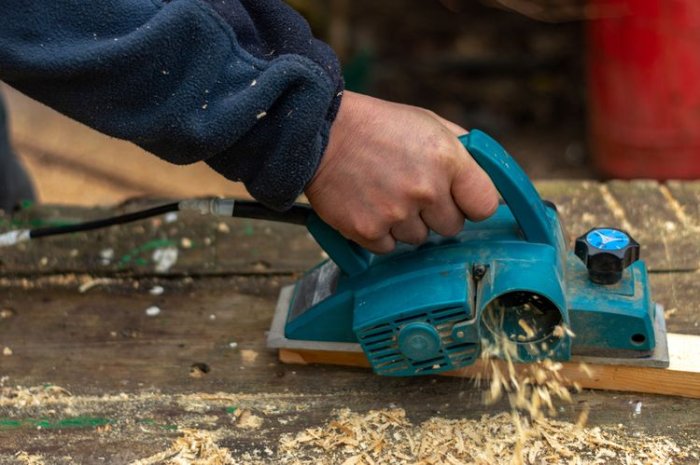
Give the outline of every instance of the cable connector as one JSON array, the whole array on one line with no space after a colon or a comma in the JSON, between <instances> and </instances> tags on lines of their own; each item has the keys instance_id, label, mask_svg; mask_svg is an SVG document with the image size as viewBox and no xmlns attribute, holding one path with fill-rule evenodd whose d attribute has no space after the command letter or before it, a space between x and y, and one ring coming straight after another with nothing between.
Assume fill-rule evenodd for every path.
<instances>
[{"instance_id":1,"label":"cable connector","mask_svg":"<svg viewBox=\"0 0 700 465\"><path fill-rule=\"evenodd\" d=\"M21 242L29 241L31 237L30 234L30 230L26 229L21 230L16 230L7 232L0 235L0 247L7 247L15 245Z\"/></svg>"},{"instance_id":2,"label":"cable connector","mask_svg":"<svg viewBox=\"0 0 700 465\"><path fill-rule=\"evenodd\" d=\"M234 212L235 200L231 199L210 198L208 199L189 199L180 201L178 205L180 211L196 211L203 215L211 215L228 217L232 217Z\"/></svg>"}]
</instances>

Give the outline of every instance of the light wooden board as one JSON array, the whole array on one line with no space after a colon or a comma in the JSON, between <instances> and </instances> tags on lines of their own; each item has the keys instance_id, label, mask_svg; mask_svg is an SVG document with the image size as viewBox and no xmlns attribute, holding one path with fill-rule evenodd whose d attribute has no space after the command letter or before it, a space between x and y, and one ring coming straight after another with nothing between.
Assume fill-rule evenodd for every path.
<instances>
[{"instance_id":1,"label":"light wooden board","mask_svg":"<svg viewBox=\"0 0 700 465\"><path fill-rule=\"evenodd\" d=\"M696 398L700 398L700 336L670 333L668 337L670 360L670 366L664 369L647 367L586 363L588 371L583 370L580 363L574 361L565 363L560 373L572 382L580 384L583 388L659 394ZM314 363L364 367L370 367L369 363L363 353L281 349L278 354L282 363L299 364L310 364ZM449 376L468 378L474 378L479 375L484 379L488 377L489 372L481 361L469 367L445 374Z\"/></svg>"}]
</instances>

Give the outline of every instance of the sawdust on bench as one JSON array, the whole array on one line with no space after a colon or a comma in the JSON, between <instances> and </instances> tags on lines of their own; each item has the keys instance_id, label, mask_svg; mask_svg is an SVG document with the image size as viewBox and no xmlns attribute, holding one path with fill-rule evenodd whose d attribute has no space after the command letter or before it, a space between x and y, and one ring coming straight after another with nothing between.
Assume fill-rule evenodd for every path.
<instances>
[{"instance_id":1,"label":"sawdust on bench","mask_svg":"<svg viewBox=\"0 0 700 465\"><path fill-rule=\"evenodd\" d=\"M280 412L299 412L299 406L292 396L287 399L279 394L192 393L172 396L160 393L114 394L95 396L74 396L59 386L45 385L36 387L3 387L0 391L0 404L35 415L49 408L70 415L87 415L106 405L129 409L121 417L137 417L164 405L176 406L189 413L178 421L177 438L159 452L135 461L133 465L366 465L399 465L512 464L517 456L526 464L668 464L699 455L700 446L688 446L683 450L671 438L634 434L623 426L592 427L542 416L532 420L529 416L505 412L471 419L435 417L419 423L410 421L403 409L388 409L365 412L337 411L326 421L297 433L280 434L257 450L250 451L247 430L235 426L242 415L229 414L227 421L205 422L205 417L211 416L213 405L218 412L228 405L246 406L241 411L254 411L256 415L272 424L274 416ZM154 425L129 422L114 424L112 428L102 431L95 429L95 438L126 435L154 441L172 435ZM270 437L269 432L259 437Z\"/></svg>"},{"instance_id":2,"label":"sawdust on bench","mask_svg":"<svg viewBox=\"0 0 700 465\"><path fill-rule=\"evenodd\" d=\"M243 410L239 409L233 414L236 419L236 426L240 428L249 429L258 429L262 426L263 422L262 418L254 414L248 410Z\"/></svg>"},{"instance_id":3,"label":"sawdust on bench","mask_svg":"<svg viewBox=\"0 0 700 465\"><path fill-rule=\"evenodd\" d=\"M283 435L280 439L277 454L270 451L268 456L246 453L235 457L228 448L218 446L215 440L223 434L220 430L213 432L187 430L165 451L134 462L130 465L378 465L488 465L513 464L513 450L520 446L525 464L569 464L592 465L622 464L626 465L671 464L689 457L673 440L663 437L634 437L628 434L622 426L611 428L586 428L572 423L547 418L535 421L528 427L528 440L518 446L519 434L517 424L509 413L483 416L479 419L451 419L434 417L416 426L408 420L403 409L376 410L363 414L344 409L326 424L308 429L296 434Z\"/></svg>"},{"instance_id":4,"label":"sawdust on bench","mask_svg":"<svg viewBox=\"0 0 700 465\"><path fill-rule=\"evenodd\" d=\"M501 331L490 341L482 341L483 378L490 381L484 392L484 404L491 405L506 395L511 412L483 416L478 419L451 419L434 417L418 425L411 423L402 409L371 411L364 415L345 410L338 412L336 419L321 427L311 428L293 436L282 437L278 451L280 462L286 465L404 465L418 465L579 464L584 465L622 464L626 465L667 464L690 457L671 438L633 436L621 425L614 427L586 427L589 409L585 404L576 422L555 420L557 402L572 403L571 391L578 392L580 387L563 376L561 363L551 360L548 353L539 352L542 348L534 344L526 348L537 360L517 368L519 345ZM576 337L567 327L560 325L553 330L556 337ZM525 333L523 340L534 338L535 330L522 320L518 323ZM580 364L581 372L590 375L586 364ZM480 376L475 381L478 386L482 380Z\"/></svg>"},{"instance_id":5,"label":"sawdust on bench","mask_svg":"<svg viewBox=\"0 0 700 465\"><path fill-rule=\"evenodd\" d=\"M511 413L483 416L478 420L460 419L432 418L418 425L411 424L402 409L371 411L365 414L354 413L349 410L338 411L336 418L325 425L281 438L278 462L290 465L391 465L450 465L469 464L492 465L513 463L513 451L519 447L526 464L557 464L562 463L585 464L672 464L675 460L689 457L673 440L662 437L631 437L622 426L603 429L599 427L587 428L573 423L546 418L535 420L530 424L523 418L514 419ZM528 434L525 442L520 443L519 424L527 427Z\"/></svg>"},{"instance_id":6,"label":"sawdust on bench","mask_svg":"<svg viewBox=\"0 0 700 465\"><path fill-rule=\"evenodd\" d=\"M71 397L71 393L65 389L61 387L49 384L41 386L28 387L16 386L5 386L5 379L0 379L0 406L12 406L16 408L21 408L31 406L40 406L48 403L57 402L62 402Z\"/></svg>"},{"instance_id":7,"label":"sawdust on bench","mask_svg":"<svg viewBox=\"0 0 700 465\"><path fill-rule=\"evenodd\" d=\"M130 465L154 465L158 464L177 465L234 465L238 463L233 458L230 452L227 448L219 447L215 441L215 435L211 432L189 429L182 431L183 435L175 440L168 449L160 453L155 454L149 457L132 462Z\"/></svg>"},{"instance_id":8,"label":"sawdust on bench","mask_svg":"<svg viewBox=\"0 0 700 465\"><path fill-rule=\"evenodd\" d=\"M242 438L235 430L260 428L264 420L247 409L236 409L231 426L210 431L190 427L180 428L180 434L166 450L136 461L130 465L271 465L444 465L553 464L566 463L586 465L619 464L630 465L671 464L689 457L689 453L697 454L699 450L684 450L668 437L633 435L622 426L586 427L588 411L585 407L577 421L571 422L554 419L556 402L572 402L571 390L580 390L561 374L561 364L546 358L516 369L517 347L507 337L500 337L490 344L484 343L484 379L491 380L484 392L484 403L492 404L505 395L510 403L510 412L482 416L477 419L455 419L434 417L418 424L411 423L403 409L396 408L357 413L347 409L340 410L326 423L295 434L284 434L263 450L239 452L236 448ZM49 385L32 388L4 388L0 382L0 406L6 401L13 405L74 404L69 392L59 387ZM222 393L210 394L178 395L176 402L199 417L208 412L208 404L212 401L241 405L242 396ZM131 395L101 396L100 402L123 401ZM137 396L144 399L160 395L143 393ZM534 330L526 325L522 326L527 336ZM562 327L556 330L564 334L569 330ZM81 403L94 401L86 398Z\"/></svg>"},{"instance_id":9,"label":"sawdust on bench","mask_svg":"<svg viewBox=\"0 0 700 465\"><path fill-rule=\"evenodd\" d=\"M21 451L17 453L16 452L15 457L21 464L26 465L45 465L45 463L42 456L37 454L30 454L25 451Z\"/></svg>"}]
</instances>

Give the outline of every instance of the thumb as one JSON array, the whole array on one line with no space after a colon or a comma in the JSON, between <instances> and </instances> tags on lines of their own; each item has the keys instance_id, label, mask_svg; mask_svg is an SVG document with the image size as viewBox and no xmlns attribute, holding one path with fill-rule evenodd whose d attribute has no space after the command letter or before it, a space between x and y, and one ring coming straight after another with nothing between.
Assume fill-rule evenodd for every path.
<instances>
[{"instance_id":1,"label":"thumb","mask_svg":"<svg viewBox=\"0 0 700 465\"><path fill-rule=\"evenodd\" d=\"M456 205L460 208L467 218L473 221L478 221L483 220L489 217L497 210L499 195L493 183L486 173L476 162L464 147L461 159L451 185L451 192Z\"/></svg>"}]
</instances>

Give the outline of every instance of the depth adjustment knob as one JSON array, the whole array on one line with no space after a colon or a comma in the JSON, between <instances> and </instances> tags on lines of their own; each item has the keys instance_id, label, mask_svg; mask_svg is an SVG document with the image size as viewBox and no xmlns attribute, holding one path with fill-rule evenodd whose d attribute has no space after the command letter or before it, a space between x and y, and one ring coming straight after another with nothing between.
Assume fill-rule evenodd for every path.
<instances>
[{"instance_id":1,"label":"depth adjustment knob","mask_svg":"<svg viewBox=\"0 0 700 465\"><path fill-rule=\"evenodd\" d=\"M598 284L615 284L621 280L623 271L633 263L639 259L640 246L627 232L614 228L594 228L575 240L575 253L587 267L590 280Z\"/></svg>"}]
</instances>

